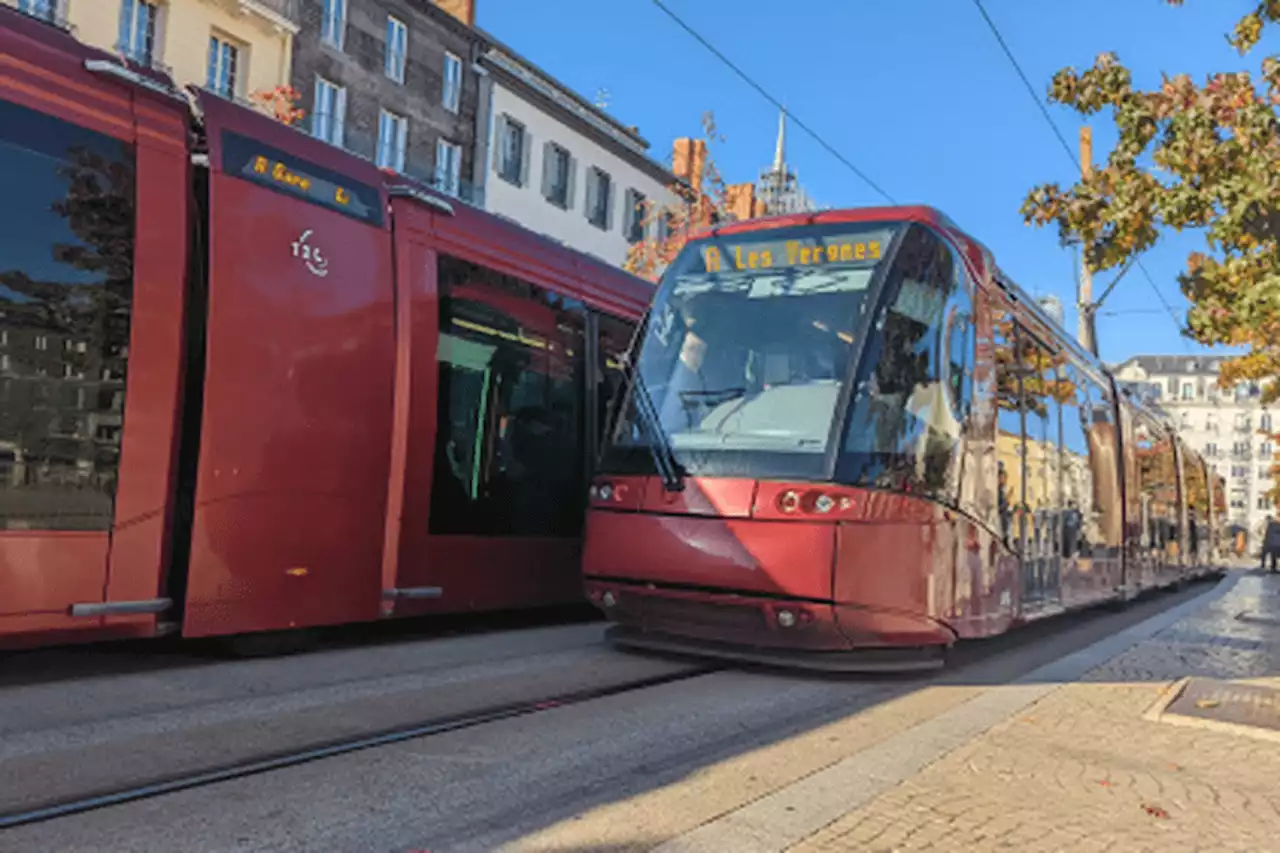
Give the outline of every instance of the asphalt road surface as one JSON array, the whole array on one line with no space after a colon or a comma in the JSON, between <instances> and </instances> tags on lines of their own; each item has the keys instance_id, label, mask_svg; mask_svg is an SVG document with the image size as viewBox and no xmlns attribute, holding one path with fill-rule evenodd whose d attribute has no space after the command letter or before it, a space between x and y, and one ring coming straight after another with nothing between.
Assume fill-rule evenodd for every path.
<instances>
[{"instance_id":1,"label":"asphalt road surface","mask_svg":"<svg viewBox=\"0 0 1280 853\"><path fill-rule=\"evenodd\" d=\"M761 669L707 668L702 662L627 654L606 647L600 623L534 628L493 634L351 647L285 658L247 661L194 660L63 679L7 678L0 660L0 820L44 807L436 721L461 721L460 728L0 831L0 851L389 851L645 851L683 837L714 819L874 747L911 751L913 730L1052 662L1207 593L1207 584L1137 602L1121 613L1099 610L1039 624L1005 637L961 646L948 670L927 675L866 677L805 675ZM486 723L474 715L503 708L511 712ZM617 692L583 701L582 692Z\"/></svg>"}]
</instances>

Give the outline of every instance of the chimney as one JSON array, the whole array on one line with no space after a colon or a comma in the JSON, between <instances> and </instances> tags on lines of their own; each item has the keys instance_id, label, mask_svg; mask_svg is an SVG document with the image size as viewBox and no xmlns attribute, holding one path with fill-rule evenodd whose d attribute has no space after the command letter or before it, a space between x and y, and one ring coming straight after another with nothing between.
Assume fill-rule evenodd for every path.
<instances>
[{"instance_id":1,"label":"chimney","mask_svg":"<svg viewBox=\"0 0 1280 853\"><path fill-rule=\"evenodd\" d=\"M707 154L706 144L704 140L696 140L689 138L679 138L673 144L672 172L679 178L688 182L696 192L701 192L703 175L705 169Z\"/></svg>"},{"instance_id":2,"label":"chimney","mask_svg":"<svg viewBox=\"0 0 1280 853\"><path fill-rule=\"evenodd\" d=\"M760 210L762 206L755 196L755 186L749 183L726 186L725 197L726 207L740 221L750 220L760 215Z\"/></svg>"},{"instance_id":3,"label":"chimney","mask_svg":"<svg viewBox=\"0 0 1280 853\"><path fill-rule=\"evenodd\" d=\"M437 6L469 27L475 27L475 0L433 0Z\"/></svg>"}]
</instances>

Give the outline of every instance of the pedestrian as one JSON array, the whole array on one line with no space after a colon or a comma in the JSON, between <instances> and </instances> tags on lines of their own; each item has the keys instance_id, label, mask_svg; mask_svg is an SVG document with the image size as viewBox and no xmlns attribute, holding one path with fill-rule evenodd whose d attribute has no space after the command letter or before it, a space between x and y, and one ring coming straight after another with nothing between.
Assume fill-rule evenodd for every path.
<instances>
[{"instance_id":1,"label":"pedestrian","mask_svg":"<svg viewBox=\"0 0 1280 853\"><path fill-rule=\"evenodd\" d=\"M1268 560L1270 557L1270 572L1277 572L1277 560L1280 556L1280 522L1268 514L1264 531L1262 545L1262 568L1266 569Z\"/></svg>"}]
</instances>

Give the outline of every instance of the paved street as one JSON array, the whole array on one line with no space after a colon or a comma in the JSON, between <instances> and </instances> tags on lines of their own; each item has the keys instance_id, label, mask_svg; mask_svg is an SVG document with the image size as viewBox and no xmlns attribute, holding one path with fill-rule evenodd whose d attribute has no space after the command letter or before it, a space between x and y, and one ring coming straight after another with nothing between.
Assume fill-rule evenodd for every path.
<instances>
[{"instance_id":1,"label":"paved street","mask_svg":"<svg viewBox=\"0 0 1280 853\"><path fill-rule=\"evenodd\" d=\"M1256 575L1231 577L1232 588L1210 605L1084 675L1078 683L1064 685L866 805L848 814L792 849L796 853L854 850L1144 850L1253 851L1275 849L1280 835L1280 744L1250 737L1150 721L1143 718L1172 680L1188 675L1261 680L1280 673L1280 633L1275 624L1241 621L1240 614L1273 619L1280 613L1280 578Z\"/></svg>"},{"instance_id":2,"label":"paved street","mask_svg":"<svg viewBox=\"0 0 1280 853\"><path fill-rule=\"evenodd\" d=\"M1270 614L1274 579L1234 572L1228 579L1135 603L1124 613L1094 611L961 649L953 669L929 676L852 679L730 669L556 709L0 832L0 849L8 851L170 850L233 851L714 851L977 849L1149 849L1256 849L1280 828L1265 781L1280 769L1280 746L1271 742L1142 719L1170 680L1188 673L1261 676L1274 670L1267 626L1235 619L1240 610ZM51 786L62 795L174 772L275 746L282 748L493 703L688 669L684 662L617 654L601 644L599 624L326 652L273 661L229 662L0 690L5 731L0 767L9 808L40 799ZM65 707L61 715L41 722L38 708ZM58 701L79 691L80 703Z\"/></svg>"}]
</instances>

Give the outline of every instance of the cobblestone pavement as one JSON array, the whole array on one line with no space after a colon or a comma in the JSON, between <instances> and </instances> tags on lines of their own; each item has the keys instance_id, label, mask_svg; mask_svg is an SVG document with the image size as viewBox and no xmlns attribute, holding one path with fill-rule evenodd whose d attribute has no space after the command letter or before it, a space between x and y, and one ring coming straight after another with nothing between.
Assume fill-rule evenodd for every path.
<instances>
[{"instance_id":1,"label":"cobblestone pavement","mask_svg":"<svg viewBox=\"0 0 1280 853\"><path fill-rule=\"evenodd\" d=\"M1280 682L1280 575L1238 571L1228 577L1233 586L1193 614L1092 671L1075 683L1067 684L792 848L792 853L830 853L834 851L1058 851L1280 851L1280 744L1241 735L1172 725L1142 718L1175 680L1188 675Z\"/></svg>"}]
</instances>

